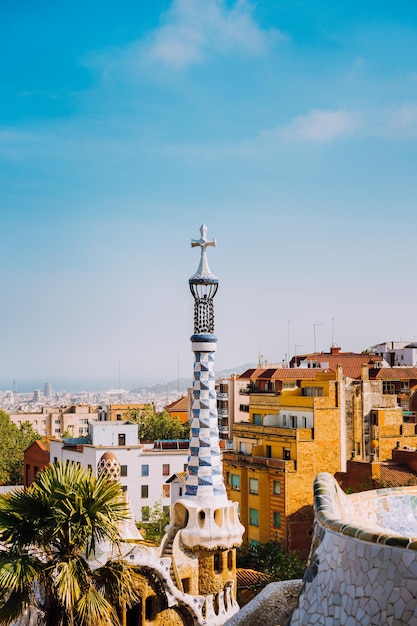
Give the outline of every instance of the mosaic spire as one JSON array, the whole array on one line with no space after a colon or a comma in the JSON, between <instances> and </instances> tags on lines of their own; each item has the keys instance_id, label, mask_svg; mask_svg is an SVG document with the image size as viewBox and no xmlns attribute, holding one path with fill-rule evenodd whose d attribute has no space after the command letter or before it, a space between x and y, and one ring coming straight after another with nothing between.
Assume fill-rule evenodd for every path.
<instances>
[{"instance_id":1,"label":"mosaic spire","mask_svg":"<svg viewBox=\"0 0 417 626\"><path fill-rule=\"evenodd\" d=\"M218 426L217 403L215 387L214 354L216 350L217 338L214 334L214 314L213 299L218 289L218 280L209 269L206 253L207 246L216 246L216 241L207 239L207 228L204 224L200 229L201 239L190 242L192 247L200 247L201 251L200 263L197 272L188 280L194 299L194 333L191 338L193 352L195 356L192 399L192 416L190 440L190 453L186 479L185 497L203 499L208 503L221 498L227 499L223 477Z\"/></svg>"}]
</instances>

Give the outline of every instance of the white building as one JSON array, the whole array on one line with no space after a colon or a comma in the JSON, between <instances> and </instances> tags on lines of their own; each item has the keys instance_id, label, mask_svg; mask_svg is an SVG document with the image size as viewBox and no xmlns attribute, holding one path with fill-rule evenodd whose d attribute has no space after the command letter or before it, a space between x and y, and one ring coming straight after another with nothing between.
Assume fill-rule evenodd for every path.
<instances>
[{"instance_id":1,"label":"white building","mask_svg":"<svg viewBox=\"0 0 417 626\"><path fill-rule=\"evenodd\" d=\"M174 473L185 471L188 460L188 449L155 449L153 445L139 443L137 425L129 422L111 422L96 422L88 424L88 437L60 440L54 439L50 441L50 461L69 460L79 462L83 467L90 468L97 476L97 467L105 452L113 452L120 464L121 473L120 480L124 490L128 491L133 512L136 521L146 521L150 510L158 502L169 513L171 502L170 484L166 483L167 479Z\"/></svg>"},{"instance_id":2,"label":"white building","mask_svg":"<svg viewBox=\"0 0 417 626\"><path fill-rule=\"evenodd\" d=\"M12 412L9 414L10 420L20 428L23 423L29 422L37 433L42 436L57 437L62 437L65 433L73 437L84 437L88 435L88 421L97 420L97 408L87 405L64 405L59 407L42 406L40 411L26 412L27 411Z\"/></svg>"},{"instance_id":3,"label":"white building","mask_svg":"<svg viewBox=\"0 0 417 626\"><path fill-rule=\"evenodd\" d=\"M394 366L400 366L417 367L417 343L415 342L390 341L375 345L368 348L368 351L382 356L389 366L393 367Z\"/></svg>"}]
</instances>

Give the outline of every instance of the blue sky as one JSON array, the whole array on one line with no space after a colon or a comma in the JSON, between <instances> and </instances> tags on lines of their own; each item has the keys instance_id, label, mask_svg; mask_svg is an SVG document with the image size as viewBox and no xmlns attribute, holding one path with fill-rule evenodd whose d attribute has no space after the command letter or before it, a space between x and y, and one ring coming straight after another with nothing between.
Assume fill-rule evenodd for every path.
<instances>
[{"instance_id":1,"label":"blue sky","mask_svg":"<svg viewBox=\"0 0 417 626\"><path fill-rule=\"evenodd\" d=\"M417 339L416 298L412 278L416 264L417 132L417 5L410 2L308 0L260 1L186 0L143 2L24 0L0 4L0 225L2 236L0 284L3 295L0 376L2 388L49 381L56 385L118 386L119 365L123 387L143 381L191 376L192 301L187 282L198 266L198 253L189 246L204 222L219 245L208 252L211 269L221 280L216 300L217 370L257 361L260 353L268 362L280 362L288 351L307 352L314 349L314 323L317 349L328 350L332 340L346 350L361 350L380 341Z\"/></svg>"}]
</instances>

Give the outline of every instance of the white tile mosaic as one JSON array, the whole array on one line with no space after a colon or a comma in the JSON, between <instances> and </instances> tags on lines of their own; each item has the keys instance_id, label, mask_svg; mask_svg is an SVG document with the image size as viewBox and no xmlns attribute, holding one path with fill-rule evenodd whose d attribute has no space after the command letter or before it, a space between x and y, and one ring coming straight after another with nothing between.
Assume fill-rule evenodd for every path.
<instances>
[{"instance_id":1,"label":"white tile mosaic","mask_svg":"<svg viewBox=\"0 0 417 626\"><path fill-rule=\"evenodd\" d=\"M346 626L371 626L417 624L417 487L390 488L348 495L344 494L330 474L320 474L315 480L315 529L311 552L298 603L290 622L291 626L342 624Z\"/></svg>"}]
</instances>

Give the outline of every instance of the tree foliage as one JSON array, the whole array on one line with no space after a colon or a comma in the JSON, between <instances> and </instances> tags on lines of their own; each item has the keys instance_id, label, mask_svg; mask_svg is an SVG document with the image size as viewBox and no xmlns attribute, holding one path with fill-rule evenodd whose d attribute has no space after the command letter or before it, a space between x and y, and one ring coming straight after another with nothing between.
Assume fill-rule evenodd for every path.
<instances>
[{"instance_id":1,"label":"tree foliage","mask_svg":"<svg viewBox=\"0 0 417 626\"><path fill-rule=\"evenodd\" d=\"M36 440L40 438L34 430L29 422L23 423L20 428L11 421L7 413L0 409L0 484L11 485L16 485L23 484L23 474L24 450Z\"/></svg>"},{"instance_id":2,"label":"tree foliage","mask_svg":"<svg viewBox=\"0 0 417 626\"><path fill-rule=\"evenodd\" d=\"M156 502L153 507L148 507L148 521L139 522L137 525L145 539L159 544L161 541L165 533L165 529L170 520L170 516L168 512L164 511L160 502Z\"/></svg>"},{"instance_id":3,"label":"tree foliage","mask_svg":"<svg viewBox=\"0 0 417 626\"><path fill-rule=\"evenodd\" d=\"M271 581L278 581L302 578L306 564L295 555L288 553L282 551L279 543L275 541L270 541L264 544L243 544L237 551L237 567L250 568L268 574Z\"/></svg>"},{"instance_id":4,"label":"tree foliage","mask_svg":"<svg viewBox=\"0 0 417 626\"><path fill-rule=\"evenodd\" d=\"M121 485L104 474L98 478L74 462L60 462L42 469L29 489L16 489L0 497L0 541L4 549L0 553L0 625L7 626L29 613L34 617L37 624L45 626L112 626L120 624L119 616L121 608L138 601L136 572L120 555L120 543L119 522L127 518L128 510L124 500ZM107 541L113 548L114 557L106 562L99 562L97 549L102 541Z\"/></svg>"},{"instance_id":5,"label":"tree foliage","mask_svg":"<svg viewBox=\"0 0 417 626\"><path fill-rule=\"evenodd\" d=\"M184 424L176 417L172 418L167 411L156 412L154 406L150 404L143 409L130 409L126 415L126 419L138 424L138 432L140 441L151 441L169 439L188 439L189 435L189 424Z\"/></svg>"}]
</instances>

